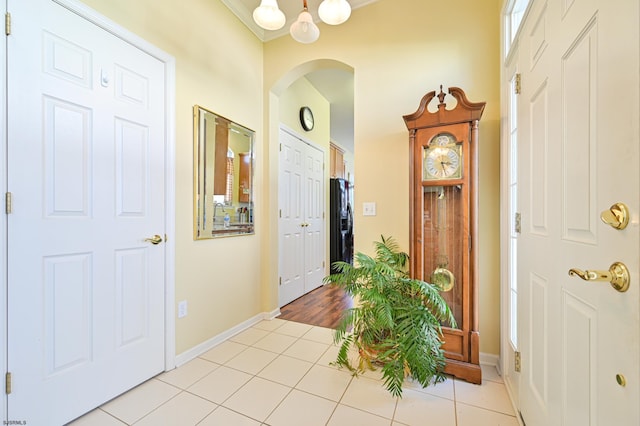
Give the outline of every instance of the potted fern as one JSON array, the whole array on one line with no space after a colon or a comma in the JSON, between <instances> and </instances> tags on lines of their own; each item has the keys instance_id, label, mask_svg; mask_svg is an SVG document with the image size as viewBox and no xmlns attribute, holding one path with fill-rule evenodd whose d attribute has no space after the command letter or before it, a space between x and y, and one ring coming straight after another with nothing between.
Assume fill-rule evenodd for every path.
<instances>
[{"instance_id":1,"label":"potted fern","mask_svg":"<svg viewBox=\"0 0 640 426\"><path fill-rule=\"evenodd\" d=\"M355 266L345 262L334 262L335 273L324 278L325 283L339 286L356 300L356 306L346 310L334 334L334 342L339 345L339 353L334 364L347 368L355 374L361 373L376 366L381 367L385 387L393 396L402 397L402 384L407 376L424 386L446 380L443 372L445 364L441 336L441 323L456 324L452 314L436 286L407 276L408 254L400 251L394 239L382 237L380 242L375 242L375 258L359 253L355 255ZM353 363L348 357L353 349L357 350L357 359Z\"/></svg>"}]
</instances>

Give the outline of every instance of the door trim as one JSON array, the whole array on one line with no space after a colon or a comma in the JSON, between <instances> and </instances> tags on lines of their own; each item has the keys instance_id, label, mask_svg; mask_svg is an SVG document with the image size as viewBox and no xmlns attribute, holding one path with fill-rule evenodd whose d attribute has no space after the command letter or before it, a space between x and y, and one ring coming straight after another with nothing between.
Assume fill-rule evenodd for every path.
<instances>
[{"instance_id":1,"label":"door trim","mask_svg":"<svg viewBox=\"0 0 640 426\"><path fill-rule=\"evenodd\" d=\"M164 285L165 309L164 325L165 329L165 372L175 367L175 224L175 58L92 9L76 0L51 0L160 61L164 64L165 78L164 84L165 90L164 120L165 124L165 228L164 232L167 236L165 243L165 281ZM8 283L7 272L7 246L8 242L7 227L7 215L3 214L0 220L0 237L2 244L0 251L0 264L4 272L0 279L0 305L6 307ZM3 367L2 371L6 374L7 362L7 318L3 314L0 318L0 337L1 341L0 356L0 363ZM7 180L6 166L7 136L5 130L0 137L4 149L0 150L0 184L5 193L9 190ZM7 89L6 84L0 84L0 128L6 129L7 121ZM6 43L2 43L0 50L0 80L6 82L7 65L6 56ZM5 395L0 406L0 417L6 420L7 410L7 399ZM5 2L5 13L8 6Z\"/></svg>"},{"instance_id":2,"label":"door trim","mask_svg":"<svg viewBox=\"0 0 640 426\"><path fill-rule=\"evenodd\" d=\"M6 60L7 44L6 39L4 43L0 43L0 81L4 82L0 86L0 129L3 129L0 136L2 143L2 149L0 149L0 185L5 193L8 191L7 160L7 105L8 101L7 96L7 64ZM4 312L7 313L8 271L7 273L8 255L8 239L7 228L8 220L7 215L4 211L0 219L0 238L2 242L0 248L0 268L3 272L0 278L0 306L4 307ZM0 340L1 338L0 359L1 370L6 375L7 369L8 341L7 326L8 328L7 315L0 315ZM7 407L8 397L5 395L0 403L0 416L3 420L7 420ZM4 11L7 12L7 2L4 2Z\"/></svg>"}]
</instances>

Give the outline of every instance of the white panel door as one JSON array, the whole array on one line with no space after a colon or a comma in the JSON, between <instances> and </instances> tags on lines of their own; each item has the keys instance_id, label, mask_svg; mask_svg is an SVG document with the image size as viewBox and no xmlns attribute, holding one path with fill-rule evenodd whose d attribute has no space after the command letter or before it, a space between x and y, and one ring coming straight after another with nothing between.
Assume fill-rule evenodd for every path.
<instances>
[{"instance_id":1,"label":"white panel door","mask_svg":"<svg viewBox=\"0 0 640 426\"><path fill-rule=\"evenodd\" d=\"M306 145L287 132L280 130L280 139L279 206L280 211L279 230L280 263L279 268L280 279L279 292L279 307L284 305L304 294L305 284L304 222L305 218L304 205L304 166Z\"/></svg>"},{"instance_id":2,"label":"white panel door","mask_svg":"<svg viewBox=\"0 0 640 426\"><path fill-rule=\"evenodd\" d=\"M280 266L279 307L283 306L321 285L324 276L325 252L325 229L324 210L325 206L324 175L324 156L323 152L309 145L290 133L281 129L280 134L279 206L280 210L279 244L280 248Z\"/></svg>"},{"instance_id":3,"label":"white panel door","mask_svg":"<svg viewBox=\"0 0 640 426\"><path fill-rule=\"evenodd\" d=\"M627 0L543 1L534 0L519 39L518 66L522 73L518 134L519 205L522 216L522 231L518 244L519 330L522 359L519 408L527 426L640 425L640 324L640 244L638 218L640 213L639 156L640 138L639 3ZM632 284L627 292L618 292L607 282L584 281L567 273L571 269L606 271L617 261L628 265ZM602 222L598 216L616 202L625 203L631 211L632 221L626 229L618 230Z\"/></svg>"},{"instance_id":4,"label":"white panel door","mask_svg":"<svg viewBox=\"0 0 640 426\"><path fill-rule=\"evenodd\" d=\"M320 286L325 275L325 230L324 209L325 203L324 166L324 156L323 152L308 145L305 151L305 189L303 197L305 201L305 207L304 212L305 216L304 227L305 260L304 265L305 271L304 290L305 294Z\"/></svg>"},{"instance_id":5,"label":"white panel door","mask_svg":"<svg viewBox=\"0 0 640 426\"><path fill-rule=\"evenodd\" d=\"M8 371L12 373L13 390L8 396L8 418L34 424L63 424L164 370L164 244L152 245L144 239L158 234L164 238L165 223L164 206L164 64L50 0L10 0L8 5L13 21L12 33L8 38L8 189L13 195L13 211L8 217Z\"/></svg>"}]
</instances>

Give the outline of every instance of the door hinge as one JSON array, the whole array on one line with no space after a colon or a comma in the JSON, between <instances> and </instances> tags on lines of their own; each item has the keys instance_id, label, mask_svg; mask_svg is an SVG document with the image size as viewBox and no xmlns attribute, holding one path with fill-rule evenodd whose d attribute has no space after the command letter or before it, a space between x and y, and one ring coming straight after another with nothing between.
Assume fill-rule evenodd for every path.
<instances>
[{"instance_id":1,"label":"door hinge","mask_svg":"<svg viewBox=\"0 0 640 426\"><path fill-rule=\"evenodd\" d=\"M514 88L514 93L517 94L521 94L521 75L520 73L516 73L515 75Z\"/></svg>"},{"instance_id":2,"label":"door hinge","mask_svg":"<svg viewBox=\"0 0 640 426\"><path fill-rule=\"evenodd\" d=\"M514 368L515 372L521 372L521 353L518 351L515 352L514 364Z\"/></svg>"},{"instance_id":3,"label":"door hinge","mask_svg":"<svg viewBox=\"0 0 640 426\"><path fill-rule=\"evenodd\" d=\"M279 284L281 287L282 283L282 279L283 278L279 277Z\"/></svg>"},{"instance_id":4,"label":"door hinge","mask_svg":"<svg viewBox=\"0 0 640 426\"><path fill-rule=\"evenodd\" d=\"M282 218L282 211L280 208L279 213L279 217Z\"/></svg>"},{"instance_id":5,"label":"door hinge","mask_svg":"<svg viewBox=\"0 0 640 426\"><path fill-rule=\"evenodd\" d=\"M520 234L521 232L521 214L518 212L515 213L514 224L514 229L515 233Z\"/></svg>"},{"instance_id":6,"label":"door hinge","mask_svg":"<svg viewBox=\"0 0 640 426\"><path fill-rule=\"evenodd\" d=\"M12 373L8 372L7 371L5 379L5 383L6 395L11 394L12 390Z\"/></svg>"},{"instance_id":7,"label":"door hinge","mask_svg":"<svg viewBox=\"0 0 640 426\"><path fill-rule=\"evenodd\" d=\"M325 265L325 261L323 261L323 265L322 265L324 269Z\"/></svg>"},{"instance_id":8,"label":"door hinge","mask_svg":"<svg viewBox=\"0 0 640 426\"><path fill-rule=\"evenodd\" d=\"M5 34L8 35L6 36L11 35L11 15L8 11L5 15Z\"/></svg>"},{"instance_id":9,"label":"door hinge","mask_svg":"<svg viewBox=\"0 0 640 426\"><path fill-rule=\"evenodd\" d=\"M282 151L282 143L280 143L279 146L279 151Z\"/></svg>"},{"instance_id":10,"label":"door hinge","mask_svg":"<svg viewBox=\"0 0 640 426\"><path fill-rule=\"evenodd\" d=\"M7 192L5 195L5 208L6 214L11 214L12 212L12 194L11 192Z\"/></svg>"}]
</instances>

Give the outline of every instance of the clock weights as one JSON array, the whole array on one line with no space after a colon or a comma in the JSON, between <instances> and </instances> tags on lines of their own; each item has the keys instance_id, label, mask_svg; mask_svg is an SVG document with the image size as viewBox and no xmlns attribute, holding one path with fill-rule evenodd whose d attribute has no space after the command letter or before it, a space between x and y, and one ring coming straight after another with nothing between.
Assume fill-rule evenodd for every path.
<instances>
[{"instance_id":1,"label":"clock weights","mask_svg":"<svg viewBox=\"0 0 640 426\"><path fill-rule=\"evenodd\" d=\"M468 100L463 90L450 86L449 93L457 102L454 108L448 110L444 101L446 95L440 85L440 92L430 91L422 99L416 112L403 117L409 131L410 153L410 276L437 285L453 313L457 325L443 324L443 347L447 361L445 369L446 373L473 383L481 384L481 372L479 361L477 236L478 232L478 125L486 103L473 103ZM434 112L428 111L428 105L437 96L439 102Z\"/></svg>"}]
</instances>

